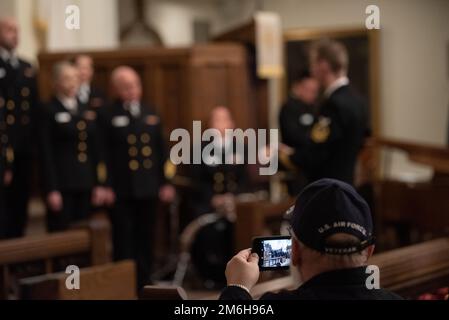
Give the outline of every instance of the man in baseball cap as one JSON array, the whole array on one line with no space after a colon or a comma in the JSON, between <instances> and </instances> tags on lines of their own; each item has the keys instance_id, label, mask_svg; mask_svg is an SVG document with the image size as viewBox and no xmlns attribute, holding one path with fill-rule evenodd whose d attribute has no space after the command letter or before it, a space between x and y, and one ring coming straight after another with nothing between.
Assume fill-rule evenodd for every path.
<instances>
[{"instance_id":1,"label":"man in baseball cap","mask_svg":"<svg viewBox=\"0 0 449 320\"><path fill-rule=\"evenodd\" d=\"M370 210L367 204L350 185L337 180L327 179L322 179L311 184L303 190L297 199L295 205L287 212L292 240L292 271L298 280L299 287L292 291L283 291L279 293L267 293L260 299L280 300L303 299L323 300L340 299L401 299L400 297L383 289L367 285L367 279L371 274L367 269L367 262L374 250L373 224ZM224 290L220 298L227 300L251 300L250 290L257 283L259 276L258 257L256 253L252 253L250 248L237 254L227 265L226 276L228 285Z\"/></svg>"}]
</instances>

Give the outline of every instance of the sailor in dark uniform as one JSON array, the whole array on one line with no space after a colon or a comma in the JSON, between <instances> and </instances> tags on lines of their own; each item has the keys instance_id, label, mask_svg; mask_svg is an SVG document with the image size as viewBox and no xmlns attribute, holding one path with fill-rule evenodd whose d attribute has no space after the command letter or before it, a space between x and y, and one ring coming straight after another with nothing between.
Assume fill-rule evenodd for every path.
<instances>
[{"instance_id":1,"label":"sailor in dark uniform","mask_svg":"<svg viewBox=\"0 0 449 320\"><path fill-rule=\"evenodd\" d=\"M294 164L304 171L309 181L313 181L323 178L334 178L352 184L354 179L354 171L358 153L363 146L366 137L369 132L369 116L368 109L363 99L352 90L347 77L348 57L345 47L337 41L319 41L313 48L311 58L313 75L320 83L324 90L324 101L320 108L320 111L314 122L309 135L302 145L295 149L294 154L290 155L280 154L281 162Z\"/></svg>"},{"instance_id":2,"label":"sailor in dark uniform","mask_svg":"<svg viewBox=\"0 0 449 320\"><path fill-rule=\"evenodd\" d=\"M279 126L282 136L282 142L293 149L300 148L308 138L318 110L316 105L319 87L318 82L310 74L306 69L299 73L293 81L288 99L281 108L279 119ZM297 195L307 183L303 170L290 170L289 175L292 179L288 180L287 183L289 194L293 196Z\"/></svg>"},{"instance_id":3,"label":"sailor in dark uniform","mask_svg":"<svg viewBox=\"0 0 449 320\"><path fill-rule=\"evenodd\" d=\"M234 196L247 190L248 184L248 174L244 159L244 154L238 154L235 145L235 141L230 141L225 139L225 129L234 129L234 121L230 113L229 109L223 106L217 106L211 112L209 122L209 128L216 129L220 132L222 138L217 141L214 138L213 143L218 145L222 152L220 161L213 161L216 159L205 159L199 164L191 164L191 177L194 187L194 194L193 199L194 205L194 216L199 216L206 213L221 211L221 209L226 209L226 205L231 204ZM226 163L226 156L231 158L230 164ZM241 164L237 163L238 157L242 158ZM202 149L209 143L202 143Z\"/></svg>"},{"instance_id":4,"label":"sailor in dark uniform","mask_svg":"<svg viewBox=\"0 0 449 320\"><path fill-rule=\"evenodd\" d=\"M76 97L79 85L77 70L70 62L59 62L54 68L55 96L46 107L42 115L42 122L40 130L43 171L42 180L45 190L48 209L47 220L47 227L50 232L67 229L73 223L85 219L89 216L92 202L97 205L103 201L100 183L105 181L105 176L97 173L101 163L99 150L101 146L97 132L96 115L85 105L79 102Z\"/></svg>"},{"instance_id":5,"label":"sailor in dark uniform","mask_svg":"<svg viewBox=\"0 0 449 320\"><path fill-rule=\"evenodd\" d=\"M82 103L88 105L88 107L94 111L102 108L106 103L106 98L104 93L98 88L92 84L92 80L94 75L94 64L93 59L88 55L82 54L76 56L73 60L74 64L78 70L80 79L80 88L78 94L78 100Z\"/></svg>"},{"instance_id":6,"label":"sailor in dark uniform","mask_svg":"<svg viewBox=\"0 0 449 320\"><path fill-rule=\"evenodd\" d=\"M106 161L108 169L108 175L107 182L109 187L110 203L115 202L111 213L113 233L114 256L116 260L133 259L137 262L138 284L139 288L149 282L152 263L154 224L159 200L168 202L173 200L175 191L173 187L167 183L164 173L164 166L167 160L167 151L165 146L160 118L147 106L141 102L142 88L140 78L132 68L122 66L114 70L112 76L112 83L118 98L116 102L102 110L101 124L106 153Z\"/></svg>"},{"instance_id":7,"label":"sailor in dark uniform","mask_svg":"<svg viewBox=\"0 0 449 320\"><path fill-rule=\"evenodd\" d=\"M36 129L36 114L38 107L36 76L35 69L27 62L17 57L15 50L18 44L18 29L17 22L12 18L5 18L0 21L0 87L4 98L5 117L10 145L14 154L13 176L11 184L6 188L7 224L8 237L11 238L23 236L27 219L27 211L31 188L31 179L33 175L33 165L36 152L34 140Z\"/></svg>"}]
</instances>

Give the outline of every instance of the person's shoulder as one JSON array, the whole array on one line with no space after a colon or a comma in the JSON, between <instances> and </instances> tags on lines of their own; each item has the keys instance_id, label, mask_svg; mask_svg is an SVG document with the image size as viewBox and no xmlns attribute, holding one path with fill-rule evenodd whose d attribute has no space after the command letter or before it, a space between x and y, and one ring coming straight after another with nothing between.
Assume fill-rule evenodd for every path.
<instances>
[{"instance_id":1,"label":"person's shoulder","mask_svg":"<svg viewBox=\"0 0 449 320\"><path fill-rule=\"evenodd\" d=\"M117 101L113 101L109 103L100 108L98 108L98 115L101 117L110 117L119 112L120 108L120 103Z\"/></svg>"},{"instance_id":2,"label":"person's shoulder","mask_svg":"<svg viewBox=\"0 0 449 320\"><path fill-rule=\"evenodd\" d=\"M55 113L57 110L60 103L57 99L56 97L51 97L47 102L43 104L42 109L44 112L51 113Z\"/></svg>"},{"instance_id":3,"label":"person's shoulder","mask_svg":"<svg viewBox=\"0 0 449 320\"><path fill-rule=\"evenodd\" d=\"M307 299L307 297L305 297L297 290L284 290L276 293L272 292L268 292L263 295L260 299L261 300L294 300Z\"/></svg>"},{"instance_id":4,"label":"person's shoulder","mask_svg":"<svg viewBox=\"0 0 449 320\"><path fill-rule=\"evenodd\" d=\"M20 64L20 69L22 69L26 77L31 78L32 78L36 77L37 73L37 69L31 63L27 61L22 59L23 58L18 58L19 66Z\"/></svg>"},{"instance_id":5,"label":"person's shoulder","mask_svg":"<svg viewBox=\"0 0 449 320\"><path fill-rule=\"evenodd\" d=\"M395 293L385 289L382 288L377 290L376 294L378 295L379 299L388 300L404 300L404 298Z\"/></svg>"},{"instance_id":6,"label":"person's shoulder","mask_svg":"<svg viewBox=\"0 0 449 320\"><path fill-rule=\"evenodd\" d=\"M354 119L354 120L362 118L367 112L367 105L365 99L352 88L348 85L343 87L339 89L333 94L329 98L327 102L326 109L329 114L342 119Z\"/></svg>"},{"instance_id":7,"label":"person's shoulder","mask_svg":"<svg viewBox=\"0 0 449 320\"><path fill-rule=\"evenodd\" d=\"M348 109L356 105L365 105L365 101L363 97L352 87L349 84L340 88L329 97L329 102L333 104L338 108L344 109Z\"/></svg>"},{"instance_id":8,"label":"person's shoulder","mask_svg":"<svg viewBox=\"0 0 449 320\"><path fill-rule=\"evenodd\" d=\"M45 103L42 104L40 109L39 111L41 116L45 119L49 120L53 119L58 112L59 110L59 104L58 100L54 97L53 96L50 100Z\"/></svg>"},{"instance_id":9,"label":"person's shoulder","mask_svg":"<svg viewBox=\"0 0 449 320\"><path fill-rule=\"evenodd\" d=\"M150 115L159 117L159 116L156 110L158 109L154 106L154 105L146 103L142 103L142 107L146 115Z\"/></svg>"},{"instance_id":10,"label":"person's shoulder","mask_svg":"<svg viewBox=\"0 0 449 320\"><path fill-rule=\"evenodd\" d=\"M22 67L33 68L34 70L34 66L28 61L22 58L18 58L19 63Z\"/></svg>"}]
</instances>

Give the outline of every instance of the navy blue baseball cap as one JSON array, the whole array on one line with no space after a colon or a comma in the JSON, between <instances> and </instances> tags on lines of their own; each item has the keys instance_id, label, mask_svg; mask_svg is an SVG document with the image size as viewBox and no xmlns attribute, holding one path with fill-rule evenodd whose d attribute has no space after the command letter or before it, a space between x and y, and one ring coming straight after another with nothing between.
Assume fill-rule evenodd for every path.
<instances>
[{"instance_id":1,"label":"navy blue baseball cap","mask_svg":"<svg viewBox=\"0 0 449 320\"><path fill-rule=\"evenodd\" d=\"M341 181L330 179L322 179L307 186L298 197L294 206L288 212L289 220L295 237L308 247L322 253L335 254L349 254L361 251L370 245L374 243L372 218L369 206L366 202L355 190L352 186ZM338 246L332 245L326 240L332 235L338 233L349 234L354 236L360 240L357 244L353 244L345 246Z\"/></svg>"}]
</instances>

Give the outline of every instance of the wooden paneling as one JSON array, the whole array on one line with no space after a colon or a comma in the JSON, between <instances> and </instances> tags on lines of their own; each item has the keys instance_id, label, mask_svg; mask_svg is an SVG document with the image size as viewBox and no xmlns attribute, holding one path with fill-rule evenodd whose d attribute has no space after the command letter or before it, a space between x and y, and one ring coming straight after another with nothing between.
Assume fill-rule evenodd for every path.
<instances>
[{"instance_id":1,"label":"wooden paneling","mask_svg":"<svg viewBox=\"0 0 449 320\"><path fill-rule=\"evenodd\" d=\"M243 45L230 43L219 43L207 45L201 45L188 48L174 49L156 48L107 51L87 52L94 59L96 71L94 84L108 93L109 98L113 98L113 93L110 89L109 78L112 71L115 67L122 65L128 65L136 69L142 79L144 91L144 101L154 106L161 117L167 132L177 128L184 128L191 130L193 120L207 121L210 110L217 105L227 105L235 117L237 126L242 128L257 127L264 127L266 120L266 113L262 113L262 117L254 117L255 112L262 100L254 98L255 89L252 79L251 70L248 65L247 52ZM39 55L40 70L39 77L39 83L41 98L45 101L51 97L52 88L51 77L51 69L55 62L73 57L74 53L44 53Z\"/></svg>"}]
</instances>

